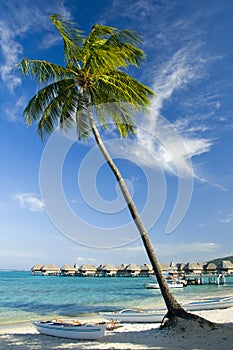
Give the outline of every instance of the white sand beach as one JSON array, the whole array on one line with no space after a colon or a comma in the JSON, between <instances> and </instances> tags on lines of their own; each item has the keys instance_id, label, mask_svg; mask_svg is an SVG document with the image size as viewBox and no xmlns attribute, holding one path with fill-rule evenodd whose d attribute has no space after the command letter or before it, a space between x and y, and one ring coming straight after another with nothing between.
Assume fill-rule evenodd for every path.
<instances>
[{"instance_id":1,"label":"white sand beach","mask_svg":"<svg viewBox=\"0 0 233 350\"><path fill-rule=\"evenodd\" d=\"M16 349L21 350L36 349L40 350L57 349L153 349L167 349L180 350L184 349L217 350L227 350L232 349L233 333L233 308L210 311L204 311L197 312L195 313L217 324L214 328L207 326L199 326L189 321L181 320L176 330L172 329L160 329L158 324L125 324L121 327L113 331L107 331L105 337L96 341L71 340L67 339L52 337L39 334L31 324L27 323L23 323L15 325L10 325L0 326L0 349Z\"/></svg>"}]
</instances>

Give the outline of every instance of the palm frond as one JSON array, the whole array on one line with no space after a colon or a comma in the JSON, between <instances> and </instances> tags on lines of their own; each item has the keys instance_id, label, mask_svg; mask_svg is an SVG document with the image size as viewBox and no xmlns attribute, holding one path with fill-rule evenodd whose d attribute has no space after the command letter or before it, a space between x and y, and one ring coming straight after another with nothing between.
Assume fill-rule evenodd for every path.
<instances>
[{"instance_id":1,"label":"palm frond","mask_svg":"<svg viewBox=\"0 0 233 350\"><path fill-rule=\"evenodd\" d=\"M131 106L125 103L111 102L113 103L105 103L98 105L95 106L96 113L98 118L106 129L107 129L110 123L111 125L113 120L115 124L120 133L121 138L122 137L126 137L130 135L131 134L135 134L135 129L136 125L135 118L135 114Z\"/></svg>"},{"instance_id":2,"label":"palm frond","mask_svg":"<svg viewBox=\"0 0 233 350\"><path fill-rule=\"evenodd\" d=\"M38 121L38 130L42 139L53 131L58 124L65 132L75 124L78 138L89 137L90 131L86 97L84 101L84 92L88 94L88 99L98 118L104 127L108 127L109 119L113 120L121 135L123 137L135 132L135 122L134 113L141 111L150 104L150 98L155 94L152 90L127 74L124 70L130 65L138 67L145 54L138 46L142 38L136 32L128 30L119 30L113 27L98 25L92 27L89 36L84 37L81 31L76 29L73 22L58 15L51 15L51 20L63 38L66 67L41 60L30 60L25 58L16 66L22 75L34 78L41 84L49 84L37 93L29 102L24 112L27 125Z\"/></svg>"},{"instance_id":3,"label":"palm frond","mask_svg":"<svg viewBox=\"0 0 233 350\"><path fill-rule=\"evenodd\" d=\"M135 65L133 66L139 67L141 60L146 57L145 56L144 52L135 45L138 45L141 41L141 36L134 31L128 30L117 30L111 35L104 45L104 47L107 51L110 47L115 47L119 49L120 53L124 58L127 65L130 64Z\"/></svg>"},{"instance_id":4,"label":"palm frond","mask_svg":"<svg viewBox=\"0 0 233 350\"><path fill-rule=\"evenodd\" d=\"M28 76L37 80L39 82L38 83L42 84L62 79L68 75L70 74L69 70L64 67L42 60L30 60L26 58L22 58L24 59L16 66L19 72L24 76Z\"/></svg>"},{"instance_id":5,"label":"palm frond","mask_svg":"<svg viewBox=\"0 0 233 350\"><path fill-rule=\"evenodd\" d=\"M127 74L127 73L116 70L104 75L99 76L95 86L91 87L93 97L96 103L121 102L125 102L140 107L145 107L150 105L150 97L154 96L154 92L148 87L138 81Z\"/></svg>"},{"instance_id":6,"label":"palm frond","mask_svg":"<svg viewBox=\"0 0 233 350\"><path fill-rule=\"evenodd\" d=\"M75 128L79 139L88 137L90 130L87 116L84 112L85 109L82 95L76 85L74 79L67 79L53 83L42 89L30 100L24 111L24 115L26 120L27 125L29 125L34 121L39 120L38 125L38 132L41 138L44 139L46 135L51 134L58 125L66 134L70 128L76 127Z\"/></svg>"},{"instance_id":7,"label":"palm frond","mask_svg":"<svg viewBox=\"0 0 233 350\"><path fill-rule=\"evenodd\" d=\"M96 24L94 25L93 25L87 38L85 42L85 46L92 47L95 45L99 45L100 41L103 44L114 32L117 29L113 27Z\"/></svg>"},{"instance_id":8,"label":"palm frond","mask_svg":"<svg viewBox=\"0 0 233 350\"><path fill-rule=\"evenodd\" d=\"M57 14L55 14L50 16L50 18L52 22L59 32L63 39L64 45L64 54L67 65L71 63L77 63L79 59L79 54L81 53L81 49L84 38L83 34L82 36L82 31L75 28L75 23Z\"/></svg>"},{"instance_id":9,"label":"palm frond","mask_svg":"<svg viewBox=\"0 0 233 350\"><path fill-rule=\"evenodd\" d=\"M93 26L89 35L85 41L83 48L82 63L83 61L83 69L93 72L101 71L108 71L106 70L122 67L126 68L130 64L134 65L138 67L141 61L145 56L143 51L136 46L141 40L140 36L133 31L127 30L118 30L112 27L98 25Z\"/></svg>"},{"instance_id":10,"label":"palm frond","mask_svg":"<svg viewBox=\"0 0 233 350\"><path fill-rule=\"evenodd\" d=\"M77 110L76 117L76 122L78 139L80 140L84 140L90 137L90 133L91 131L89 122L88 115L85 109L80 108L80 110Z\"/></svg>"}]
</instances>

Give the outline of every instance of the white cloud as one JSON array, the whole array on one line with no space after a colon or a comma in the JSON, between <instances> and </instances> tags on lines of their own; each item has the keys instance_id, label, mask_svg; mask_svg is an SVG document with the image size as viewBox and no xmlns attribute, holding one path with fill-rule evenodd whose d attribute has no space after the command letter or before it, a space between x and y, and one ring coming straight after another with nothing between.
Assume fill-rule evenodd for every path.
<instances>
[{"instance_id":1,"label":"white cloud","mask_svg":"<svg viewBox=\"0 0 233 350\"><path fill-rule=\"evenodd\" d=\"M21 54L23 50L21 45L14 40L13 37L12 32L8 26L2 22L0 22L0 44L2 55L4 59L4 63L0 65L0 72L3 82L5 82L9 89L13 91L14 87L21 84L21 78L20 78L13 74L14 65L17 63L19 55Z\"/></svg>"},{"instance_id":2,"label":"white cloud","mask_svg":"<svg viewBox=\"0 0 233 350\"><path fill-rule=\"evenodd\" d=\"M77 256L76 261L79 265L80 264L88 263L93 264L96 262L96 259L94 258L78 257Z\"/></svg>"},{"instance_id":3,"label":"white cloud","mask_svg":"<svg viewBox=\"0 0 233 350\"><path fill-rule=\"evenodd\" d=\"M40 48L43 50L50 48L56 45L61 41L62 41L61 37L57 35L56 31L55 33L48 33L42 40L40 44Z\"/></svg>"},{"instance_id":4,"label":"white cloud","mask_svg":"<svg viewBox=\"0 0 233 350\"><path fill-rule=\"evenodd\" d=\"M233 222L233 213L229 213L227 214L226 214L224 218L219 221L221 223L228 223L228 224Z\"/></svg>"},{"instance_id":5,"label":"white cloud","mask_svg":"<svg viewBox=\"0 0 233 350\"><path fill-rule=\"evenodd\" d=\"M196 48L191 48L187 47L181 49L174 53L168 61L160 65L156 70L153 78L154 82L153 87L157 95L152 102L153 110L160 113L163 106L164 102L169 100L174 92L175 91L182 88L185 88L187 84L194 80L198 78L200 73L199 71L201 67L200 59L197 58L193 59L194 52Z\"/></svg>"},{"instance_id":6,"label":"white cloud","mask_svg":"<svg viewBox=\"0 0 233 350\"><path fill-rule=\"evenodd\" d=\"M51 23L50 25L49 15L52 13L61 13L68 17L69 17L70 13L65 7L62 2L58 4L55 0L48 3L46 1L44 7L41 0L39 5L35 2L28 1L20 2L15 6L14 2L9 2L3 5L5 6L1 14L0 25L0 47L3 59L0 68L0 73L2 81L5 83L9 90L13 90L16 86L21 84L21 78L14 74L15 65L20 61L20 57L23 52L23 48L18 39L28 33L38 32L44 29L50 30ZM47 33L45 38L41 41L47 44L44 48L47 48L54 45L57 40L54 35Z\"/></svg>"},{"instance_id":7,"label":"white cloud","mask_svg":"<svg viewBox=\"0 0 233 350\"><path fill-rule=\"evenodd\" d=\"M195 48L186 47L177 51L168 61L159 66L156 70L154 77L154 89L157 95L152 101L152 111L143 118L139 125L137 135L138 147L130 151L137 153L137 158L145 165L150 166L156 166L151 155L157 160L157 164L169 173L175 174L181 177L193 177L202 180L197 171L193 171L192 165L190 161L193 156L197 156L210 151L213 141L205 138L200 133L200 131L205 132L208 128L204 125L192 126L190 120L185 118L181 119L176 115L172 115L173 122L169 122L166 117L161 115L165 103L169 103L176 92L187 89L188 85L200 78L203 63L195 54ZM144 149L149 151L147 156Z\"/></svg>"},{"instance_id":8,"label":"white cloud","mask_svg":"<svg viewBox=\"0 0 233 350\"><path fill-rule=\"evenodd\" d=\"M6 118L10 121L14 121L18 120L18 116L20 116L22 115L22 111L24 108L26 104L26 99L24 96L20 96L22 97L18 98L14 104L7 105L3 107L3 112Z\"/></svg>"},{"instance_id":9,"label":"white cloud","mask_svg":"<svg viewBox=\"0 0 233 350\"><path fill-rule=\"evenodd\" d=\"M44 208L45 206L42 200L36 194L32 193L19 193L15 195L14 194L13 199L19 202L21 206L21 208L29 210L31 212L39 212L44 211Z\"/></svg>"}]
</instances>

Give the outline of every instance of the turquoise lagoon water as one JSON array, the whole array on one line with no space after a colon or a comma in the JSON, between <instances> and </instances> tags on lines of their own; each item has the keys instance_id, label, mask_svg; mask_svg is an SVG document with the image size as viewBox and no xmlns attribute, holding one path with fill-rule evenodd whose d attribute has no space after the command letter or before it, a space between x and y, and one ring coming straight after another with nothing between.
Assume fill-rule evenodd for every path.
<instances>
[{"instance_id":1,"label":"turquoise lagoon water","mask_svg":"<svg viewBox=\"0 0 233 350\"><path fill-rule=\"evenodd\" d=\"M153 308L157 306L163 306L163 301L159 290L151 290L144 287L144 283L151 282L151 278L133 278L75 277L51 276L34 276L27 272L10 272L0 271L0 324L11 322L16 322L27 321L33 319L44 319L57 316L68 317L77 317L81 315L93 314L103 311L116 310L124 308ZM210 296L229 295L233 294L233 284L219 286L215 285L191 286L185 288L172 291L175 297L181 302L187 301L196 298Z\"/></svg>"}]
</instances>

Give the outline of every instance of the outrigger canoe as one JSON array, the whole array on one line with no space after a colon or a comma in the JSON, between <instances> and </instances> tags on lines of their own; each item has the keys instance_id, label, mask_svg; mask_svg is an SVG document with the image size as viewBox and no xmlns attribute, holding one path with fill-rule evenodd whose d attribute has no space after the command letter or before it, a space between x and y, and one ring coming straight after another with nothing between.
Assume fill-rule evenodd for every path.
<instances>
[{"instance_id":1,"label":"outrigger canoe","mask_svg":"<svg viewBox=\"0 0 233 350\"><path fill-rule=\"evenodd\" d=\"M123 310L116 312L104 312L100 313L101 316L109 320L124 322L129 323L157 323L162 322L163 319L166 313L166 309L162 309L162 311L155 311L135 309L123 309Z\"/></svg>"},{"instance_id":2,"label":"outrigger canoe","mask_svg":"<svg viewBox=\"0 0 233 350\"><path fill-rule=\"evenodd\" d=\"M33 321L33 324L36 328L39 333L47 335L65 338L74 339L84 339L89 340L101 338L105 335L105 331L106 325L105 323L93 324L82 324L78 322L77 324L73 323L69 323L56 321Z\"/></svg>"},{"instance_id":3,"label":"outrigger canoe","mask_svg":"<svg viewBox=\"0 0 233 350\"><path fill-rule=\"evenodd\" d=\"M233 307L233 297L231 296L228 296L224 297L211 297L194 300L184 304L181 306L184 308L188 311L197 311L206 310L223 309L231 307Z\"/></svg>"},{"instance_id":4,"label":"outrigger canoe","mask_svg":"<svg viewBox=\"0 0 233 350\"><path fill-rule=\"evenodd\" d=\"M103 312L99 314L103 317L109 320L118 321L128 323L152 323L150 322L158 323L162 322L163 319L167 312L167 308L160 308L154 309L149 310L143 309L124 309L120 311L110 312ZM228 307L233 307L233 299L232 295L227 297L204 298L195 300L182 304L182 307L188 311L208 310L230 308Z\"/></svg>"}]
</instances>

